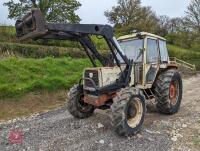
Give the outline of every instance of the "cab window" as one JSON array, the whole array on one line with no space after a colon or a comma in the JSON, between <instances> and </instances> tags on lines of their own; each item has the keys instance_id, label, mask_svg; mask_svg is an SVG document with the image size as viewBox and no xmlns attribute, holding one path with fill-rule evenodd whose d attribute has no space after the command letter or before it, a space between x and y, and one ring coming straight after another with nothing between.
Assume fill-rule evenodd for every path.
<instances>
[{"instance_id":1,"label":"cab window","mask_svg":"<svg viewBox=\"0 0 200 151\"><path fill-rule=\"evenodd\" d=\"M166 42L162 40L159 40L159 46L160 50L161 62L168 62L169 55L168 54Z\"/></svg>"},{"instance_id":2,"label":"cab window","mask_svg":"<svg viewBox=\"0 0 200 151\"><path fill-rule=\"evenodd\" d=\"M156 40L152 39L147 39L147 63L154 63L158 62L158 55L159 57L158 50L158 44Z\"/></svg>"}]
</instances>

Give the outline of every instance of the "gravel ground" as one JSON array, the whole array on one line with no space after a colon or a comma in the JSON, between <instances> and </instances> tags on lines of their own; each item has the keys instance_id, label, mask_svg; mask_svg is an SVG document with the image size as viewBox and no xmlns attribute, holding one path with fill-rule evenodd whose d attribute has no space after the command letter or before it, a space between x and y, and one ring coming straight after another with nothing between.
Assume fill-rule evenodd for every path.
<instances>
[{"instance_id":1,"label":"gravel ground","mask_svg":"<svg viewBox=\"0 0 200 151\"><path fill-rule=\"evenodd\" d=\"M162 115L157 113L153 105L155 102L148 103L148 110L142 130L138 135L128 138L119 137L112 129L110 122L110 111L99 111L98 109L92 117L84 120L79 120L75 119L68 113L64 107L59 109L38 115L33 115L29 117L12 120L0 124L0 151L26 150L34 151L40 150L44 151L48 150L52 151L59 150L73 151L74 150L78 151L85 150L91 151L96 150L124 150L122 151L134 150L147 151L145 150L157 151L186 150L184 151L192 150L196 151L200 150L200 100L200 75L194 76L184 80L184 93L182 106L180 111L178 114L171 116ZM22 143L13 143L10 139L12 132L17 130L20 131Z\"/></svg>"}]
</instances>

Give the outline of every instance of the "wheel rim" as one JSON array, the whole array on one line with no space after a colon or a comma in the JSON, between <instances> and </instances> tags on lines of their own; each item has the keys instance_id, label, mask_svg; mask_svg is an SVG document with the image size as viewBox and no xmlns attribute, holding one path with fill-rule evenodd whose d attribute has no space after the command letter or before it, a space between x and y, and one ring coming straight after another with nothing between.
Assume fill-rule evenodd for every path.
<instances>
[{"instance_id":1,"label":"wheel rim","mask_svg":"<svg viewBox=\"0 0 200 151\"><path fill-rule=\"evenodd\" d=\"M179 86L178 81L172 81L170 85L169 94L170 102L172 105L176 105L178 99L179 93Z\"/></svg>"},{"instance_id":2,"label":"wheel rim","mask_svg":"<svg viewBox=\"0 0 200 151\"><path fill-rule=\"evenodd\" d=\"M143 111L143 107L141 101L139 99L135 99L135 100L130 102L128 107L127 114L127 122L129 126L129 127L134 128L139 124L142 118Z\"/></svg>"}]
</instances>

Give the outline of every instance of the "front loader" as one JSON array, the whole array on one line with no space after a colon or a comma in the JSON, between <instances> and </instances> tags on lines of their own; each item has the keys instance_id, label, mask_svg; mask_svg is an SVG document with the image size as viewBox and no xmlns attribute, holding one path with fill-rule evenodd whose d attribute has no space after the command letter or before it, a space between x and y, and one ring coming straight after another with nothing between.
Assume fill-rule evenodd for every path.
<instances>
[{"instance_id":1,"label":"front loader","mask_svg":"<svg viewBox=\"0 0 200 151\"><path fill-rule=\"evenodd\" d=\"M95 109L111 109L112 113L111 120L114 129L119 135L128 136L136 134L141 128L143 123L146 110L145 102L152 99L155 99L157 103L157 108L161 113L170 114L175 114L179 110L182 98L182 79L178 71L178 67L174 64L170 64L166 43L166 39L153 34L142 32L135 33L123 36L117 39L114 36L114 32L112 27L108 25L86 24L58 24L46 23L46 22L39 9L34 9L22 19L16 22L16 29L18 40L25 40L30 38L35 40L40 39L51 39L77 41L81 44L94 67L85 69L82 77L76 85L71 88L68 94L68 110L75 118L86 118L92 116ZM110 54L106 57L102 55L96 48L91 38L92 35L100 36L105 39L110 50ZM101 66L97 65L97 59Z\"/></svg>"}]
</instances>

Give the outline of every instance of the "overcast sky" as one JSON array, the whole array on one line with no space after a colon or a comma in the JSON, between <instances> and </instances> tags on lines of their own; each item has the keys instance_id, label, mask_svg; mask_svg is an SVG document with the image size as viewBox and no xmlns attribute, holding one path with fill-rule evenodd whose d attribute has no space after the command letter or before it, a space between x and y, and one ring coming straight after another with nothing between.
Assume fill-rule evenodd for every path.
<instances>
[{"instance_id":1,"label":"overcast sky","mask_svg":"<svg viewBox=\"0 0 200 151\"><path fill-rule=\"evenodd\" d=\"M113 6L117 4L117 0L77 0L80 1L82 5L80 9L77 12L77 13L80 17L82 19L81 23L95 23L104 24L108 23L104 15L104 11L107 10L111 9L112 7ZM167 15L171 17L178 17L183 16L187 6L189 4L190 0L142 0L142 5L147 6L151 6L156 13L160 15ZM0 22L2 24L14 24L15 21L7 19L8 11L6 7L2 5L4 4L3 3L8 1L10 0L0 0L0 11L1 9ZM17 1L19 0L15 0L13 1Z\"/></svg>"}]
</instances>

